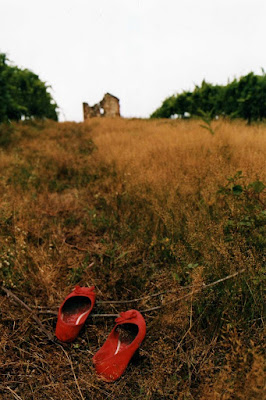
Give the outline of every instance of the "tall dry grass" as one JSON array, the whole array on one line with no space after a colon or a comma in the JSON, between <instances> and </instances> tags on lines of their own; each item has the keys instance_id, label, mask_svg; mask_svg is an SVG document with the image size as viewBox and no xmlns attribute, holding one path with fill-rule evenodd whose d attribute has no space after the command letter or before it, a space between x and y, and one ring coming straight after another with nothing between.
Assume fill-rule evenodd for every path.
<instances>
[{"instance_id":1,"label":"tall dry grass","mask_svg":"<svg viewBox=\"0 0 266 400\"><path fill-rule=\"evenodd\" d=\"M119 172L127 174L124 179L132 185L145 184L153 185L159 190L181 187L192 186L201 179L206 185L210 185L209 191L224 181L225 177L233 175L239 168L250 180L258 178L265 179L265 126L261 125L250 127L243 122L216 122L213 127L217 133L213 136L201 128L198 121L176 121L154 120L150 121L132 120L121 120L115 122L108 120L104 120L95 128L94 141L98 148L98 155L106 162L115 164ZM92 126L96 123L92 122Z\"/></svg>"},{"instance_id":2,"label":"tall dry grass","mask_svg":"<svg viewBox=\"0 0 266 400\"><path fill-rule=\"evenodd\" d=\"M89 320L76 342L61 348L47 341L44 333L39 331L29 313L1 292L1 369L3 398L48 399L104 399L261 399L263 395L263 270L265 238L264 196L261 182L265 181L265 124L247 126L241 122L215 121L215 136L200 127L199 121L94 119L85 124L42 122L17 124L1 138L0 163L1 174L0 185L0 276L2 285L10 289L32 308L49 331L54 332L56 318L53 314L64 297L75 284L96 286L99 300L127 300L161 292L162 296L146 298L133 305L140 310L161 306L163 308L144 313L147 324L147 336L139 354L119 381L112 385L98 381L91 363L92 356L103 343L113 324L113 319L98 317ZM97 313L114 313L126 310L128 306L97 304ZM242 274L197 293L197 287L236 273L244 269ZM192 295L177 303L173 301L192 291Z\"/></svg>"}]
</instances>

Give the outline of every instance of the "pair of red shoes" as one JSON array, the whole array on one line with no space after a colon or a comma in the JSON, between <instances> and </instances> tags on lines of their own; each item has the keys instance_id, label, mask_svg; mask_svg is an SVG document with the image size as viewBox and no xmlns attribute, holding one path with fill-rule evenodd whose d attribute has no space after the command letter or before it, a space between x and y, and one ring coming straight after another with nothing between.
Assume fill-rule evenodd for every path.
<instances>
[{"instance_id":1,"label":"pair of red shoes","mask_svg":"<svg viewBox=\"0 0 266 400\"><path fill-rule=\"evenodd\" d=\"M112 330L102 348L94 355L93 360L96 370L101 378L109 382L117 380L122 375L134 353L138 349L146 334L146 325L143 316L136 310L130 310L121 313L119 317L115 320L116 324ZM59 308L58 317L55 334L60 341L67 342L71 342L76 338L90 313L95 303L95 299L96 295L94 291L94 287L89 288L76 286L73 292L69 294Z\"/></svg>"}]
</instances>

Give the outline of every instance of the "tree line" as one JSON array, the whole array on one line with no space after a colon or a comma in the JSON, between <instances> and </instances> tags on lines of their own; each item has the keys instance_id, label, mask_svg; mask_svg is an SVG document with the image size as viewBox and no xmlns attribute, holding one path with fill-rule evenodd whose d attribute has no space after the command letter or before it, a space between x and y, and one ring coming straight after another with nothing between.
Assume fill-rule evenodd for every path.
<instances>
[{"instance_id":1,"label":"tree line","mask_svg":"<svg viewBox=\"0 0 266 400\"><path fill-rule=\"evenodd\" d=\"M164 118L179 117L179 118L208 116L213 119L213 118L222 116L232 118L244 118L249 124L253 121L262 121L266 116L266 74L263 69L261 75L256 75L252 72L244 76L234 80L226 85L214 85L203 80L201 86L196 85L193 91L183 91L182 93L171 96L165 99L160 107L152 113L151 118Z\"/></svg>"},{"instance_id":2,"label":"tree line","mask_svg":"<svg viewBox=\"0 0 266 400\"><path fill-rule=\"evenodd\" d=\"M4 53L0 53L0 123L13 120L17 121L22 119L39 118L46 118L56 120L58 119L57 112L57 105L49 92L49 87L45 82L41 81L39 77L31 71L27 69L21 69L11 64Z\"/></svg>"}]
</instances>

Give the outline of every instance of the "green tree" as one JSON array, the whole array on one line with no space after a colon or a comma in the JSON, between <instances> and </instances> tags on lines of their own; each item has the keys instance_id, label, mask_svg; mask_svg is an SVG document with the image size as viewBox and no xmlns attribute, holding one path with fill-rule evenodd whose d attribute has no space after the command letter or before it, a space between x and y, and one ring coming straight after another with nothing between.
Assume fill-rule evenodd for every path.
<instances>
[{"instance_id":1,"label":"green tree","mask_svg":"<svg viewBox=\"0 0 266 400\"><path fill-rule=\"evenodd\" d=\"M244 118L249 124L253 121L263 120L266 116L266 75L263 69L262 75L257 75L250 73L240 78L239 80L235 79L226 85L213 85L203 80L201 86L195 86L194 92L183 92L167 98L163 103L151 116L151 118L169 118L175 114L184 117L185 113L189 113L193 117L202 117L202 115L207 115L211 118L218 116L226 116L230 118Z\"/></svg>"},{"instance_id":2,"label":"green tree","mask_svg":"<svg viewBox=\"0 0 266 400\"><path fill-rule=\"evenodd\" d=\"M170 118L175 112L175 96L172 96L168 98L162 103L162 106L153 113L151 117L154 118Z\"/></svg>"},{"instance_id":3,"label":"green tree","mask_svg":"<svg viewBox=\"0 0 266 400\"><path fill-rule=\"evenodd\" d=\"M48 90L49 88L46 83L40 80L38 76L28 69L21 69L16 66L11 65L8 61L6 55L0 53L0 122L11 120L15 120L17 121L23 118L47 118L55 120L58 120L57 111L58 107Z\"/></svg>"}]
</instances>

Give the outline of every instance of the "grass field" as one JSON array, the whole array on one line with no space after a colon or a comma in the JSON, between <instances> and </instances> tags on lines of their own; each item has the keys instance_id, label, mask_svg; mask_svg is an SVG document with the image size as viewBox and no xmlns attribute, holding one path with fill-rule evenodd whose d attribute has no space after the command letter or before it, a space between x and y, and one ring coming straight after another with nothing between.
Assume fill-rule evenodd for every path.
<instances>
[{"instance_id":1,"label":"grass field","mask_svg":"<svg viewBox=\"0 0 266 400\"><path fill-rule=\"evenodd\" d=\"M243 400L262 399L264 391L263 320L263 291L265 268L265 176L266 124L246 126L244 122L216 121L213 126L214 135L201 127L199 121L93 119L86 123L29 122L0 128L0 276L2 288L0 294L0 328L1 374L0 391L4 399L42 400L47 399L106 399ZM115 314L133 307L143 312L147 325L147 335L140 350L120 380L112 384L104 383L96 377L91 358L103 344L114 323L113 317L90 317L77 340L71 344L60 344L49 340L36 321L37 316L49 334L54 334L57 307L76 284L87 286L95 285L97 294L95 314ZM116 305L111 301L141 298L137 302ZM29 311L12 296L7 296L7 289L29 306Z\"/></svg>"}]
</instances>

